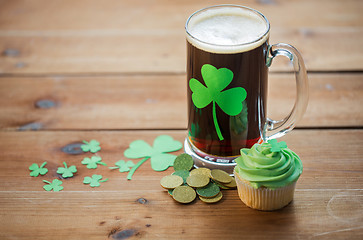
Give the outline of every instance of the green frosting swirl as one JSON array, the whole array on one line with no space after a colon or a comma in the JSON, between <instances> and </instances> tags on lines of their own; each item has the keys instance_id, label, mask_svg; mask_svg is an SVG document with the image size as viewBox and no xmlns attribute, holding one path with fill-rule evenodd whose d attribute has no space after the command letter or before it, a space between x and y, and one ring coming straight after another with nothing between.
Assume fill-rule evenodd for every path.
<instances>
[{"instance_id":1,"label":"green frosting swirl","mask_svg":"<svg viewBox=\"0 0 363 240\"><path fill-rule=\"evenodd\" d=\"M262 186L273 189L286 186L298 180L303 168L301 160L295 153L286 147L277 152L271 152L271 143L265 143L261 144L256 144L250 149L245 148L241 150L241 156L236 159L235 160L237 164L235 170L242 178L250 182L250 183L254 188L258 188Z\"/></svg>"}]
</instances>

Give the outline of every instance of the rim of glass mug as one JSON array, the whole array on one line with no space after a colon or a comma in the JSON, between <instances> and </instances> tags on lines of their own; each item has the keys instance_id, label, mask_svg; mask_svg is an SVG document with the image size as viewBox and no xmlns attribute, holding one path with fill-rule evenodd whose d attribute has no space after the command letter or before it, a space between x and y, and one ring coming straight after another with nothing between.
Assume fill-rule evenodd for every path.
<instances>
[{"instance_id":1,"label":"rim of glass mug","mask_svg":"<svg viewBox=\"0 0 363 240\"><path fill-rule=\"evenodd\" d=\"M185 27L186 35L188 42L197 47L204 50L209 52L220 53L235 53L248 51L253 49L259 46L267 40L269 36L270 30L270 24L267 18L263 14L256 10L248 7L238 5L230 4L224 4L222 5L217 5L206 7L197 11L190 15L186 22ZM207 10L214 10L223 9L224 12L226 8L234 9L237 9L238 12L242 10L247 12L250 14L247 16L256 16L263 20L265 24L266 28L265 32L257 38L251 41L245 43L235 44L217 44L204 41L199 39L192 34L189 29L189 25L194 22L198 20L197 16L202 14L206 14Z\"/></svg>"}]
</instances>

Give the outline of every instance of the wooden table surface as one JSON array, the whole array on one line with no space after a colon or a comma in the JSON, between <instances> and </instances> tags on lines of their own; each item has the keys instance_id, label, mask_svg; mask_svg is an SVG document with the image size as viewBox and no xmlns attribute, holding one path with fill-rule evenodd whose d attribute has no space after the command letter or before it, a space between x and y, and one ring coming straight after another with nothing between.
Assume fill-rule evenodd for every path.
<instances>
[{"instance_id":1,"label":"wooden table surface","mask_svg":"<svg viewBox=\"0 0 363 240\"><path fill-rule=\"evenodd\" d=\"M148 161L138 169L131 181L126 180L126 174L102 166L95 170L88 170L80 161L91 153L76 154L63 148L84 140L97 139L103 148L99 154L109 166L124 158L123 153L133 140L142 139L151 144L156 135L167 134L180 141L186 137L187 117L185 62L186 58L184 24L189 15L200 8L226 2L213 0L153 1L138 0L110 1L47 1L1 0L0 6L0 239L256 239L363 239L363 32L363 1L357 0L264 0L227 2L249 6L264 13L272 25L270 43L285 42L293 45L300 50L305 60L310 81L310 100L306 114L293 131L281 139L303 159L304 171L298 182L294 201L284 209L273 212L256 211L245 206L239 199L236 190L224 191L224 200L211 206L198 201L187 205L175 203L159 185L160 178L174 171L154 172ZM270 69L268 114L273 118L280 118L288 113L294 102L295 85L288 62L277 60ZM63 180L64 191L59 192L45 192L42 180L50 180L61 177L56 172L64 161L78 167L75 177ZM84 177L96 173L110 178L98 188L92 188L82 183ZM28 167L33 163L40 163L48 161L49 172L44 176L30 177Z\"/></svg>"}]
</instances>

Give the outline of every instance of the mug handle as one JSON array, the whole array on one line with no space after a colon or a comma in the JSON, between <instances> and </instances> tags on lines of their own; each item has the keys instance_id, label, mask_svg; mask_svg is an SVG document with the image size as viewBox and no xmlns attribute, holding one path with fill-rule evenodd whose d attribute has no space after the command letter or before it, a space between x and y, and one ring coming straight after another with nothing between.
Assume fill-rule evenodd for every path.
<instances>
[{"instance_id":1,"label":"mug handle","mask_svg":"<svg viewBox=\"0 0 363 240\"><path fill-rule=\"evenodd\" d=\"M277 43L279 44L269 45L268 49L268 53L266 55L266 63L267 67L270 67L273 59L278 56L284 56L290 59L293 66L296 80L296 98L294 106L292 110L288 116L281 120L277 121L267 118L263 131L262 136L264 141L281 137L292 130L295 126L298 120L300 120L305 112L308 104L308 97L309 95L307 74L303 59L298 51L292 46L287 44L281 43Z\"/></svg>"}]
</instances>

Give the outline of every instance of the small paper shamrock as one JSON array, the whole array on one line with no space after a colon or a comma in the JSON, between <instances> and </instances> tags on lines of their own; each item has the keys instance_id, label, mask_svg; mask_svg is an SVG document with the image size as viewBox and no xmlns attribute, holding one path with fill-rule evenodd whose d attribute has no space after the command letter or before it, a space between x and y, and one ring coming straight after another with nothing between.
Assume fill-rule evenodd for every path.
<instances>
[{"instance_id":1,"label":"small paper shamrock","mask_svg":"<svg viewBox=\"0 0 363 240\"><path fill-rule=\"evenodd\" d=\"M62 177L65 178L73 177L73 173L76 173L77 171L76 166L73 165L68 168L66 163L64 161L63 163L65 167L63 168L64 167L59 167L57 171L58 174L62 174Z\"/></svg>"},{"instance_id":2,"label":"small paper shamrock","mask_svg":"<svg viewBox=\"0 0 363 240\"><path fill-rule=\"evenodd\" d=\"M90 184L91 187L96 187L100 186L100 182L104 182L108 181L108 178L107 178L103 180L100 180L104 177L101 175L94 174L96 175L92 175L92 177L84 177L84 179L83 183L86 184Z\"/></svg>"},{"instance_id":3,"label":"small paper shamrock","mask_svg":"<svg viewBox=\"0 0 363 240\"><path fill-rule=\"evenodd\" d=\"M151 166L153 170L158 171L162 171L166 170L169 166L173 166L174 161L177 156L170 154L166 153L180 150L182 147L182 143L173 139L171 136L165 135L161 135L156 137L152 148L149 144L142 140L137 140L132 142L129 147L124 153L125 157L133 159L140 158L144 158L137 163L130 171L127 177L127 179L131 180L132 176L136 169L140 166L147 160L150 158L151 162Z\"/></svg>"},{"instance_id":4,"label":"small paper shamrock","mask_svg":"<svg viewBox=\"0 0 363 240\"><path fill-rule=\"evenodd\" d=\"M44 167L47 163L48 162L43 162L41 166L40 167L35 163L32 164L29 168L30 171L31 169L30 176L36 177L40 175L45 175L48 171L48 169Z\"/></svg>"},{"instance_id":5,"label":"small paper shamrock","mask_svg":"<svg viewBox=\"0 0 363 240\"><path fill-rule=\"evenodd\" d=\"M89 169L96 169L98 164L102 165L107 166L107 164L103 162L102 163L102 158L98 156L92 156L91 158L85 157L81 163L88 166L86 167Z\"/></svg>"},{"instance_id":6,"label":"small paper shamrock","mask_svg":"<svg viewBox=\"0 0 363 240\"><path fill-rule=\"evenodd\" d=\"M43 188L47 191L51 191L52 189L55 193L56 192L63 190L63 186L59 186L62 185L62 181L58 180L59 179L55 179L51 182L44 180L42 181L44 182L48 184L49 185L44 185Z\"/></svg>"},{"instance_id":7,"label":"small paper shamrock","mask_svg":"<svg viewBox=\"0 0 363 240\"><path fill-rule=\"evenodd\" d=\"M87 141L83 141L84 144L82 145L81 146L82 151L87 152L91 151L89 152L95 153L101 150L100 143L96 140L92 140L88 142Z\"/></svg>"},{"instance_id":8,"label":"small paper shamrock","mask_svg":"<svg viewBox=\"0 0 363 240\"><path fill-rule=\"evenodd\" d=\"M220 141L224 140L224 138L219 127L217 120L216 107L216 103L222 111L228 115L232 116L236 116L241 113L243 107L242 102L247 98L247 93L245 89L241 87L237 87L224 90L233 80L233 73L230 69L224 68L217 68L209 64L204 64L201 69L202 78L203 78L205 84L204 86L201 82L194 78L191 78L189 82L189 86L192 93L192 100L196 108L203 108L207 106L211 103L213 104L212 113L214 125L218 136Z\"/></svg>"},{"instance_id":9,"label":"small paper shamrock","mask_svg":"<svg viewBox=\"0 0 363 240\"><path fill-rule=\"evenodd\" d=\"M286 142L283 141L279 142L278 143L276 139L271 139L273 140L268 140L268 142L271 146L271 150L269 151L274 152L280 152L283 148L287 148L287 146Z\"/></svg>"},{"instance_id":10,"label":"small paper shamrock","mask_svg":"<svg viewBox=\"0 0 363 240\"><path fill-rule=\"evenodd\" d=\"M130 160L126 162L123 160L121 160L115 163L116 167L108 167L111 169L119 169L120 172L127 172L131 170L129 169L135 165L131 160Z\"/></svg>"}]
</instances>

